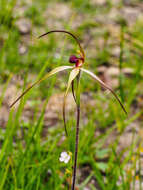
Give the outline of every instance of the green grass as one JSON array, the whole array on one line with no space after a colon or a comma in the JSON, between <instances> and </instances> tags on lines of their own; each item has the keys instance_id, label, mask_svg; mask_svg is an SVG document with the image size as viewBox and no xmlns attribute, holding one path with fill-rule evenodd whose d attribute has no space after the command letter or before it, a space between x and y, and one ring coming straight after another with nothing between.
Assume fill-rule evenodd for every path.
<instances>
[{"instance_id":1,"label":"green grass","mask_svg":"<svg viewBox=\"0 0 143 190\"><path fill-rule=\"evenodd\" d=\"M143 24L142 20L138 20L131 29L126 25L123 52L122 68L130 68L134 71L132 76L123 75L121 84L116 89L117 95L121 94L121 86L124 94L124 102L128 113L128 117L126 117L118 104L111 94L107 94L91 79L87 76L83 74L81 81L81 94L87 94L88 98L87 105L81 101L82 110L81 110L80 133L77 184L79 190L83 190L87 186L92 190L129 190L127 189L135 190L136 177L139 177L140 190L142 189L141 184L142 176L136 173L137 167L139 167L139 174L142 169L140 165L141 160L140 155L142 151L142 137L136 130L136 122L142 130L142 105L138 99L142 97L142 73L143 29L142 31ZM74 152L75 125L75 109L68 114L68 124L69 137L65 138L62 115L59 115L58 122L49 127L45 127L44 118L46 114L45 110L49 100L54 94L59 94L65 91L68 75L64 73L53 77L31 90L20 102L19 107L11 109L7 108L9 112L9 117L5 126L0 126L0 190L55 190L68 189L67 185L68 183L66 172L67 165L59 162L60 153L64 150ZM55 28L56 17L54 18L53 25L49 26L46 21L45 12L49 5L55 5L59 1L35 1L31 4L25 3L28 1L21 1L19 6L26 6L23 16L31 21L32 25L30 32L25 39L20 33L16 25L16 21L22 17L18 15L14 17L14 11L17 1L13 0L6 1L0 0L0 90L0 109L2 109L6 101L6 90L13 84L12 79L15 77L21 77L23 88L19 80L13 83L17 88L17 92L25 89L28 84L43 76L47 72L59 65L68 64L69 55L76 53L77 48L76 44L68 37L58 34L52 34L42 39L37 39L37 36L44 32ZM98 66L107 65L114 62L113 66L119 67L119 60L117 57L113 58L112 53L115 42L110 33L102 23L95 22L94 18L102 13L108 13L113 6L112 1L108 1L106 7L98 6L94 6L87 1L76 0L78 1L61 1L73 11L69 23L63 19L60 23L64 29L74 32L79 39L83 42L87 55L85 68L88 68L97 74L97 70ZM119 150L121 137L125 136L127 127L132 125L135 127L132 131L132 142L129 147L125 147ZM24 109L26 106L29 99L32 109L32 118L27 121L23 120ZM19 48L22 43L28 51L25 54L19 55ZM82 17L74 31L72 27L79 15ZM88 34L91 38L91 42L86 46L86 41ZM98 39L102 38L104 44L101 48ZM88 104L91 100L95 102L95 106ZM131 40L126 39L130 32ZM16 98L17 94L11 94L11 96ZM120 3L119 7L124 6ZM127 167L130 162L130 168ZM134 107L137 103L137 108Z\"/></svg>"}]
</instances>

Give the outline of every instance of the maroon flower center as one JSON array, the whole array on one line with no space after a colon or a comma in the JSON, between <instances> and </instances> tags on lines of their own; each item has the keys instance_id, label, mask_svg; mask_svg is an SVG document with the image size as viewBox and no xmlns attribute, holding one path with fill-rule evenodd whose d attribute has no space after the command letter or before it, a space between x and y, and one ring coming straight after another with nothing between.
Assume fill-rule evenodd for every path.
<instances>
[{"instance_id":1,"label":"maroon flower center","mask_svg":"<svg viewBox=\"0 0 143 190\"><path fill-rule=\"evenodd\" d=\"M76 68L77 67L82 65L84 61L83 58L79 58L74 55L71 55L69 59L70 64L71 63L75 63Z\"/></svg>"},{"instance_id":2,"label":"maroon flower center","mask_svg":"<svg viewBox=\"0 0 143 190\"><path fill-rule=\"evenodd\" d=\"M78 59L75 55L71 55L69 59L69 62L72 63L77 63L79 58Z\"/></svg>"}]
</instances>

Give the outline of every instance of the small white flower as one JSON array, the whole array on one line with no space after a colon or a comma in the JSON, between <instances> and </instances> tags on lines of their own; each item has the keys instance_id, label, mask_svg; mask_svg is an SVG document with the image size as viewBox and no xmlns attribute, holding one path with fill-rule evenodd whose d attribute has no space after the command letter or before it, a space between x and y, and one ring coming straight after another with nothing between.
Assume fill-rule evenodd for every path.
<instances>
[{"instance_id":1,"label":"small white flower","mask_svg":"<svg viewBox=\"0 0 143 190\"><path fill-rule=\"evenodd\" d=\"M66 152L62 152L59 159L61 162L68 163L70 159L70 155Z\"/></svg>"}]
</instances>

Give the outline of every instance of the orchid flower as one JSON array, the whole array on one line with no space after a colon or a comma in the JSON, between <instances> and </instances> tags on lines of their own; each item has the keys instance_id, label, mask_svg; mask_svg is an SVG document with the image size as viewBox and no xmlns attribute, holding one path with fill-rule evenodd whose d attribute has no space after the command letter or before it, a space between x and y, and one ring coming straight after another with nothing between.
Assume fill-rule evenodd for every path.
<instances>
[{"instance_id":1,"label":"orchid flower","mask_svg":"<svg viewBox=\"0 0 143 190\"><path fill-rule=\"evenodd\" d=\"M74 163L73 172L73 177L72 188L70 189L74 190L75 188L76 173L77 163L78 146L79 136L79 129L80 109L80 94L77 90L77 92L75 96L74 89L74 80L77 79L77 88L79 87L80 73L83 72L87 74L93 78L95 80L103 87L111 92L119 103L125 113L127 114L127 113L123 105L118 97L115 92L96 75L92 72L84 68L83 68L85 60L85 54L81 45L77 37L70 32L63 30L53 30L46 33L45 33L38 37L39 38L43 37L51 33L55 33L55 32L68 34L69 35L73 38L74 38L77 43L79 47L79 54L78 56L74 55L71 55L69 59L69 62L74 65L72 66L67 66L69 65L61 66L57 67L52 70L48 73L42 78L34 83L30 86L13 102L10 107L11 107L18 101L31 89L38 84L55 74L59 72L61 72L65 70L71 70L71 72L70 72L66 91L64 95L63 106L63 116L64 124L66 135L68 135L66 127L65 111L66 99L70 86L72 86L72 92L75 102L77 106L77 117L76 130L75 149ZM64 152L61 156L60 160L62 161L62 160L66 162L67 160L62 157L66 155L65 154Z\"/></svg>"},{"instance_id":2,"label":"orchid flower","mask_svg":"<svg viewBox=\"0 0 143 190\"><path fill-rule=\"evenodd\" d=\"M69 61L71 64L75 64L74 66L70 66L64 65L66 66L60 66L55 68L44 76L44 77L34 83L25 90L10 106L11 107L18 101L31 89L38 84L55 74L62 71L71 69L71 71L69 77L66 91L64 96L63 107L63 117L65 129L66 135L67 133L65 117L65 111L66 99L69 89L72 83L72 90L74 98L75 100L74 89L73 84L74 80L81 71L86 73L92 77L94 79L103 87L106 89L108 89L115 97L121 106L125 113L127 113L123 105L118 97L115 92L96 75L90 71L86 69L83 68L85 58L85 54L81 45L77 37L70 32L63 30L54 30L43 34L37 38L40 38L47 35L51 33L57 32L69 34L71 36L75 39L79 47L79 57L72 55L70 56Z\"/></svg>"}]
</instances>

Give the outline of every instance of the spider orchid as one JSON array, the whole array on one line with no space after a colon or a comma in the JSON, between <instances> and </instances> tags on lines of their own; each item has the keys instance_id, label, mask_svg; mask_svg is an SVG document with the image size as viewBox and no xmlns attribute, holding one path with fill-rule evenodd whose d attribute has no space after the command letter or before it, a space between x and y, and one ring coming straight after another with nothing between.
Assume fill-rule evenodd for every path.
<instances>
[{"instance_id":1,"label":"spider orchid","mask_svg":"<svg viewBox=\"0 0 143 190\"><path fill-rule=\"evenodd\" d=\"M96 75L90 71L86 69L82 68L82 67L84 63L85 58L85 54L81 45L80 44L80 43L76 36L74 35L70 32L63 30L54 30L43 34L37 38L40 38L47 35L51 33L57 32L64 33L68 34L74 38L79 46L80 51L79 52L79 57L78 57L74 55L70 56L69 61L71 63L75 64L75 66L63 66L57 67L51 71L42 78L34 83L25 90L10 106L11 107L13 107L16 103L17 102L31 89L35 86L51 76L57 73L65 70L72 69L69 76L67 88L64 96L63 113L66 113L65 112L65 103L68 92L71 85L72 83L72 91L73 89L73 82L74 80L80 72L81 71L85 72L98 82L100 85L106 89L108 89L115 97L119 103L126 114L128 114L127 113L123 105L118 97L114 91L106 84ZM73 91L74 100L75 98L74 92ZM65 116L64 117L65 119Z\"/></svg>"},{"instance_id":2,"label":"spider orchid","mask_svg":"<svg viewBox=\"0 0 143 190\"><path fill-rule=\"evenodd\" d=\"M77 79L77 84L80 84L79 83L80 77L80 73L83 72L87 73L89 75L94 79L103 87L111 92L119 103L125 113L127 114L127 113L123 105L118 97L114 91L106 84L96 75L90 71L86 69L83 68L84 63L85 59L85 54L81 45L77 37L70 32L63 30L53 30L46 33L45 33L38 37L39 38L43 37L51 33L55 33L55 32L68 34L69 35L73 38L74 38L77 43L79 47L79 54L78 56L72 55L70 56L69 61L72 64L74 64L74 66L61 66L57 67L51 71L42 78L34 83L30 86L13 102L10 107L11 107L18 101L31 89L36 85L40 83L46 79L59 72L66 70L71 69L71 71L69 77L66 91L64 95L63 106L63 116L64 124L66 135L68 135L66 127L65 111L66 99L70 86L72 86L72 90L73 96L77 106L77 122L76 127L75 154L73 171L73 175L72 190L74 190L75 185L76 173L77 162L78 144L79 124L80 112L80 108L79 104L80 101L78 97L78 90L76 95L75 96L74 89L74 80ZM78 85L77 86L78 89Z\"/></svg>"}]
</instances>

